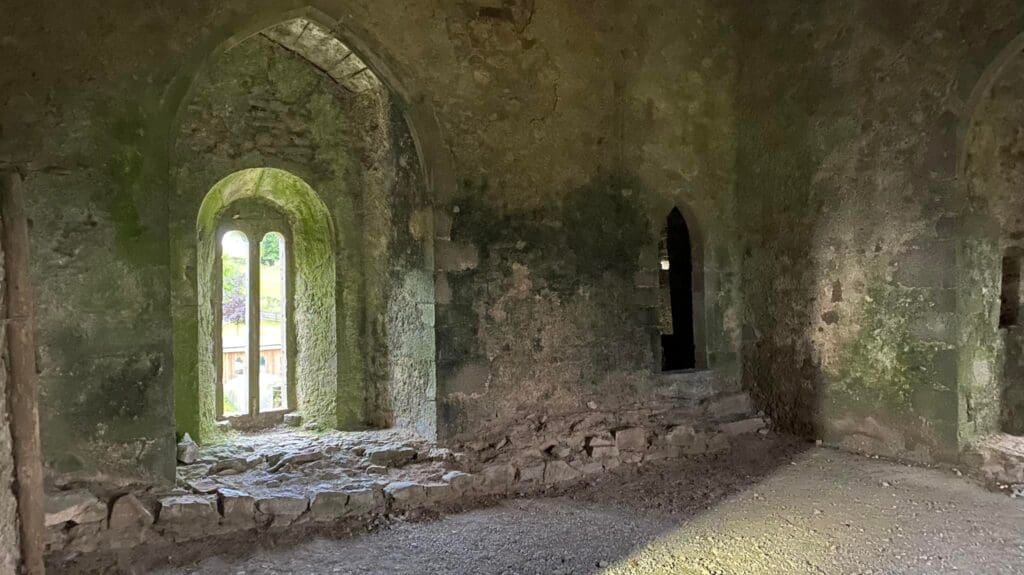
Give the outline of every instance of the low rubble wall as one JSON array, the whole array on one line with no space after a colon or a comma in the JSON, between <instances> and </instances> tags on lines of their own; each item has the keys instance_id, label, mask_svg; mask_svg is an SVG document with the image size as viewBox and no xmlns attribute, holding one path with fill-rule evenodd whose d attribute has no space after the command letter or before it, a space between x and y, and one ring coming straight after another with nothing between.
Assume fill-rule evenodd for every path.
<instances>
[{"instance_id":1,"label":"low rubble wall","mask_svg":"<svg viewBox=\"0 0 1024 575\"><path fill-rule=\"evenodd\" d=\"M545 418L524 417L520 423L442 450L424 443L353 449L345 455L358 463L336 472L352 479L341 488L313 480L304 489L293 486L274 493L250 493L218 483L215 475L169 490L152 485L119 492L74 484L48 495L46 522L49 534L48 550L52 564L82 555L128 549L142 545L168 545L241 532L285 529L301 525L338 522L376 524L382 516L471 506L474 502L512 494L530 494L552 487L568 487L624 466L635 466L682 457L726 451L733 442L750 440L749 434L767 433L769 421L754 414L750 399L744 392L716 395L687 406L644 407L616 412L592 410ZM382 468L421 464L414 480L381 476ZM280 462L253 455L251 465L280 466ZM222 462L212 462L207 468L224 473L237 473ZM293 460L292 477L302 473L303 457Z\"/></svg>"}]
</instances>

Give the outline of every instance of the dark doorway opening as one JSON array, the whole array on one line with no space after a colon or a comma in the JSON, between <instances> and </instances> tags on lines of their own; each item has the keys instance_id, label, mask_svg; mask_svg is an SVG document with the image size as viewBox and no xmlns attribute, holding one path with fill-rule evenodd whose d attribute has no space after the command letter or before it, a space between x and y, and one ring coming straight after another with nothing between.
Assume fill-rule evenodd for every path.
<instances>
[{"instance_id":1,"label":"dark doorway opening","mask_svg":"<svg viewBox=\"0 0 1024 575\"><path fill-rule=\"evenodd\" d=\"M1004 329L1018 325L1020 308L1021 266L1020 257L1016 254L1007 254L1002 261L1002 277L999 326Z\"/></svg>"},{"instance_id":2,"label":"dark doorway opening","mask_svg":"<svg viewBox=\"0 0 1024 575\"><path fill-rule=\"evenodd\" d=\"M668 269L661 272L667 275L670 297L672 325L672 334L662 334L662 370L667 371L690 369L696 368L696 353L695 349L693 291L693 259L690 233L684 217L678 208L674 208L667 217L666 234L666 241Z\"/></svg>"}]
</instances>

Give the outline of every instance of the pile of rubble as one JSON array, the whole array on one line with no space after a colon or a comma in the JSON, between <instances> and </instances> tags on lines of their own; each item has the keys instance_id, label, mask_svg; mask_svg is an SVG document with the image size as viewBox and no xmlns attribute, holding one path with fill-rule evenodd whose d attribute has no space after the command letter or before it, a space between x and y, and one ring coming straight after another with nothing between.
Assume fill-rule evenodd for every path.
<instances>
[{"instance_id":1,"label":"pile of rubble","mask_svg":"<svg viewBox=\"0 0 1024 575\"><path fill-rule=\"evenodd\" d=\"M175 488L147 486L119 492L71 485L48 495L46 514L51 556L60 559L97 551L118 550L145 544L173 543L247 530L275 530L297 525L345 521L373 525L382 516L422 510L443 510L456 504L464 507L476 499L572 485L620 467L727 450L736 437L767 431L767 420L751 416L750 400L744 393L713 397L692 407L648 408L606 413L591 406L586 411L553 419L525 416L517 425L501 427L482 440L459 444L457 453L399 431L315 433L284 428L257 435L240 435L221 445L200 448L186 437L179 445L179 464Z\"/></svg>"},{"instance_id":2,"label":"pile of rubble","mask_svg":"<svg viewBox=\"0 0 1024 575\"><path fill-rule=\"evenodd\" d=\"M585 412L569 414L556 418L536 417L527 413L514 424L500 426L500 431L487 438L456 445L467 461L474 462L474 471L482 474L499 487L527 491L538 486L569 483L589 478L625 465L635 466L658 461L725 451L738 436L768 432L769 421L761 415L754 415L750 397L743 392L710 397L698 404L658 408L648 407L617 411L602 411L592 403Z\"/></svg>"}]
</instances>

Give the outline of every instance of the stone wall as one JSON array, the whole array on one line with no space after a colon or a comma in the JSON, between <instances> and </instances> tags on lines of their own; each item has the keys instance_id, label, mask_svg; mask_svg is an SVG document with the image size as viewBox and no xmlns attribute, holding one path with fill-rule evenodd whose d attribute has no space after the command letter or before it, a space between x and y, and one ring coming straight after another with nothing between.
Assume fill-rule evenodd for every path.
<instances>
[{"instance_id":1,"label":"stone wall","mask_svg":"<svg viewBox=\"0 0 1024 575\"><path fill-rule=\"evenodd\" d=\"M343 273L358 269L363 314L338 318L355 335L366 364L339 365L367 396L365 424L424 422L436 408L436 423L420 430L457 443L531 416L567 421L593 403L606 412L651 408L674 383L657 373L657 245L668 210L678 205L698 236L703 266L702 347L720 390L736 389L740 378L782 428L878 453L924 459L953 458L962 445L998 427L1000 344L994 321L998 289L999 234L957 168L977 84L988 64L1024 27L1022 8L1007 0L731 3L470 1L326 0L310 11L288 0L196 2L170 10L149 10L125 1L80 3L59 13L19 2L0 25L12 65L1 70L1 162L26 170L38 301L44 444L48 466L61 471L170 477L174 451L173 380L190 378L177 361L193 352L171 329L182 301L168 289L190 273L169 240L189 218L176 218L182 178L197 178L189 193L200 194L228 171L274 161L301 173L335 206L339 230L365 230L364 259L338 261ZM177 152L206 150L211 164L186 173L170 154L202 73L225 62L288 66L267 39L240 40L298 14L324 22L378 74L393 99L347 124L338 116L317 124L305 145L244 133L251 149L215 150L221 137ZM361 149L344 132L369 119L389 126L385 139ZM436 346L408 335L435 326Z\"/></svg>"},{"instance_id":2,"label":"stone wall","mask_svg":"<svg viewBox=\"0 0 1024 575\"><path fill-rule=\"evenodd\" d=\"M23 166L32 217L34 274L40 291L39 334L45 459L51 469L85 475L170 476L174 450L173 380L193 377L180 367L194 349L175 337L174 321L187 330L191 315L176 312L193 301L169 290L191 272L172 241L188 218L177 218L181 177L202 179L188 194L201 193L230 170L268 159L299 169L337 160L340 165L374 164L374 156L329 158L342 148L318 146L312 159L274 139L226 154L213 142L194 142L212 163L185 175L168 150L176 149L176 127L193 112L188 103L202 88L194 79L250 48L241 39L298 14L325 21L391 88L395 105L380 110L380 120L408 118L410 134L391 133L392 156L419 155L391 173L369 171L347 185L404 190L408 205L366 201L354 215L369 226L367 251L387 257L354 264L364 272L367 316L342 318L385 356L367 354L363 389L381 416L370 424L399 420L399 404L431 412L428 343L401 336L408 321L436 322L437 434L454 440L531 414L572 415L593 401L608 411L659 402L658 389L673 385L651 375L656 351L656 286L651 284L664 214L675 203L694 209L694 223L706 236L707 357L729 388L738 374L739 294L729 169L735 43L715 40L727 27L714 3L682 7L653 1L634 14L619 2L475 2L329 0L308 11L287 0L268 3L232 0L150 11L130 2L85 2L57 13L19 2L0 27L14 65L1 70L3 135L0 162ZM333 203L348 198L339 186L350 173L317 187ZM371 382L424 381L423 388L393 394ZM434 239L433 254L407 250L403 238ZM685 87L659 85L664 66L672 66ZM642 45L622 49L621 33L646 37ZM435 258L435 278L414 271ZM694 128L670 129L684 110L683 126L702 117ZM661 127L650 147L642 127ZM680 152L687 159L682 170L669 166ZM687 36L675 36L672 22L686 24ZM420 176L429 195L417 197ZM391 285L393 298L373 287ZM339 128L327 121L316 129Z\"/></svg>"},{"instance_id":3,"label":"stone wall","mask_svg":"<svg viewBox=\"0 0 1024 575\"><path fill-rule=\"evenodd\" d=\"M175 266L187 270L195 259L196 216L205 196L222 177L252 167L275 167L300 177L324 204L330 221L308 226L330 253L305 255L312 272L324 266L323 258L334 258L330 293L323 304L309 303L310 313L327 304L337 316L319 329L304 329L301 304L296 311L299 336L291 344L297 386L325 386L327 406L300 405L310 423L351 429L400 423L432 435L436 418L433 412L433 318L431 272L426 262L430 215L413 143L401 113L381 86L355 93L295 53L262 36L254 36L210 62L192 88L191 97L179 115L180 127L176 135L173 172L175 192L169 206ZM211 433L201 424L192 424L201 410L194 401L197 357L194 318L198 300L195 271L180 275L174 287L177 356L176 361L178 430L205 441ZM297 247L301 227L297 222L291 229ZM297 208L295 218L305 218L305 209ZM322 383L337 378L336 385Z\"/></svg>"},{"instance_id":4,"label":"stone wall","mask_svg":"<svg viewBox=\"0 0 1024 575\"><path fill-rule=\"evenodd\" d=\"M966 178L979 212L985 216L997 243L1000 256L1020 261L1024 240L1024 198L1020 192L1024 187L1024 159L1020 156L1023 144L1021 128L1024 123L1024 59L1017 54L1001 71L997 79L978 107L966 147ZM997 365L996 375L1002 375L1000 425L1003 431L1024 435L1024 335L1018 314L1017 321L1002 328L1002 365ZM1010 305L1019 310L1021 303L1019 284L1009 288Z\"/></svg>"},{"instance_id":5,"label":"stone wall","mask_svg":"<svg viewBox=\"0 0 1024 575\"><path fill-rule=\"evenodd\" d=\"M995 1L914 3L862 1L852 2L772 2L736 9L740 46L737 188L744 235L745 379L778 425L855 449L916 459L955 458L961 445L992 430L997 353L998 259L991 242L992 228L971 208L957 165L963 129L973 112L968 102L986 67L1023 27L1019 3Z\"/></svg>"}]
</instances>

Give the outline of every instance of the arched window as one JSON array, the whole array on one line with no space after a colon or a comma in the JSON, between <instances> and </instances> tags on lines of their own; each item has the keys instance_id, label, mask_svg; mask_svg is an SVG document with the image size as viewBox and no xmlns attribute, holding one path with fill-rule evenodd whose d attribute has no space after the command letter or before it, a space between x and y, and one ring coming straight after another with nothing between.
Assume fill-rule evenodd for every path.
<instances>
[{"instance_id":1,"label":"arched window","mask_svg":"<svg viewBox=\"0 0 1024 575\"><path fill-rule=\"evenodd\" d=\"M698 368L694 313L694 267L693 248L690 231L682 214L678 208L674 208L668 216L661 246L659 281L662 293L661 350L663 372Z\"/></svg>"},{"instance_id":2,"label":"arched window","mask_svg":"<svg viewBox=\"0 0 1024 575\"><path fill-rule=\"evenodd\" d=\"M288 339L292 329L289 311L290 284L285 219L273 209L258 202L243 202L227 212L219 229L221 237L218 254L220 289L213 292L220 295L218 324L220 331L219 346L213 359L221 366L218 370L217 393L218 418L256 417L260 415L286 411L292 408L289 398L294 397L292 380L288 370ZM258 238L258 243L249 239Z\"/></svg>"}]
</instances>

